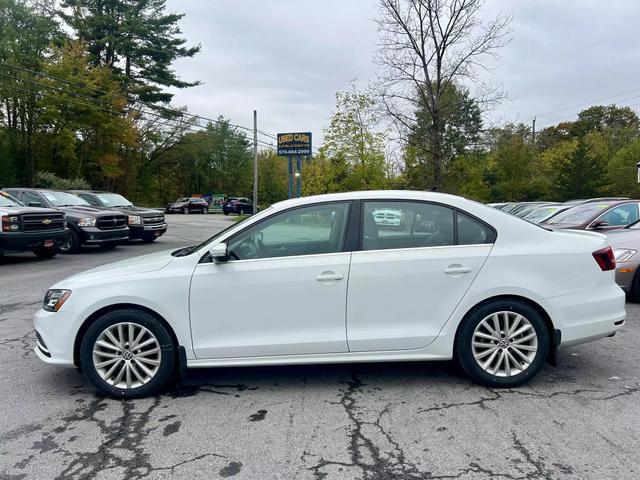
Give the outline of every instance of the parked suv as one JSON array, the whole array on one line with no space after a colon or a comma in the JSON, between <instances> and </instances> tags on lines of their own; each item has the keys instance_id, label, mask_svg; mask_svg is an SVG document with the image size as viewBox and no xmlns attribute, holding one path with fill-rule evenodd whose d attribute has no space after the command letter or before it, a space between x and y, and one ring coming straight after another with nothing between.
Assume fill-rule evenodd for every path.
<instances>
[{"instance_id":1,"label":"parked suv","mask_svg":"<svg viewBox=\"0 0 640 480\"><path fill-rule=\"evenodd\" d=\"M37 256L47 258L55 256L58 252L60 246L66 241L67 232L65 215L55 210L42 208L27 207L7 193L0 191L0 218L1 222L0 237L0 256L7 252L14 252L33 251Z\"/></svg>"},{"instance_id":2,"label":"parked suv","mask_svg":"<svg viewBox=\"0 0 640 480\"><path fill-rule=\"evenodd\" d=\"M209 205L207 201L201 198L195 197L187 198L189 197L185 197L179 199L172 203L169 203L166 208L166 213L181 213L188 214L193 212L198 213L207 214Z\"/></svg>"},{"instance_id":3,"label":"parked suv","mask_svg":"<svg viewBox=\"0 0 640 480\"><path fill-rule=\"evenodd\" d=\"M229 197L223 205L223 212L226 216L230 213L241 214L249 214L249 215L253 213L253 203L250 199L243 197Z\"/></svg>"},{"instance_id":4,"label":"parked suv","mask_svg":"<svg viewBox=\"0 0 640 480\"><path fill-rule=\"evenodd\" d=\"M144 242L153 242L167 231L164 213L160 211L134 206L131 202L121 195L115 193L100 191L91 191L79 190L70 192L85 200L91 205L98 208L116 210L126 215L129 228L129 239L140 239Z\"/></svg>"},{"instance_id":5,"label":"parked suv","mask_svg":"<svg viewBox=\"0 0 640 480\"><path fill-rule=\"evenodd\" d=\"M4 191L26 204L35 207L44 207L53 208L66 214L69 233L66 241L60 247L61 253L76 253L82 245L98 245L103 248L112 248L124 241L128 241L129 233L126 216L114 210L105 210L94 207L81 198L68 192L54 190L38 189L8 188Z\"/></svg>"}]
</instances>

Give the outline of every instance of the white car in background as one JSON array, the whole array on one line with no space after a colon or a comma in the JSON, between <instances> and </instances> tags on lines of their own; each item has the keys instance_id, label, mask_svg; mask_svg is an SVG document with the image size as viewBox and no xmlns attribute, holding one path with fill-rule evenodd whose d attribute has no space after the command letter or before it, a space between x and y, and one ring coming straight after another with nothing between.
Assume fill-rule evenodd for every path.
<instances>
[{"instance_id":1,"label":"white car in background","mask_svg":"<svg viewBox=\"0 0 640 480\"><path fill-rule=\"evenodd\" d=\"M50 364L80 367L99 390L111 396L129 398L153 394L185 368L257 365L308 364L343 362L457 360L475 382L494 387L512 387L530 380L559 346L578 344L613 335L625 322L625 295L615 283L615 259L604 235L592 232L550 231L490 207L459 197L432 192L370 191L309 197L281 202L195 246L140 257L108 265L62 280L49 290L35 319L37 357ZM374 211L398 211L403 219L401 228L384 229L376 223ZM416 222L428 223L430 228L414 228Z\"/></svg>"}]
</instances>

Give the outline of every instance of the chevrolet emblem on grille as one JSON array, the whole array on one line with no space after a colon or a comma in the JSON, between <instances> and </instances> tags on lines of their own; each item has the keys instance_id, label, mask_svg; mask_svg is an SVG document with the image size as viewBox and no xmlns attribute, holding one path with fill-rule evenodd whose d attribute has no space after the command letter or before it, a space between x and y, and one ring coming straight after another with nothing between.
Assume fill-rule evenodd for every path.
<instances>
[{"instance_id":1,"label":"chevrolet emblem on grille","mask_svg":"<svg viewBox=\"0 0 640 480\"><path fill-rule=\"evenodd\" d=\"M42 224L47 225L51 224L52 222L52 220L48 219L44 219L43 221L42 219Z\"/></svg>"}]
</instances>

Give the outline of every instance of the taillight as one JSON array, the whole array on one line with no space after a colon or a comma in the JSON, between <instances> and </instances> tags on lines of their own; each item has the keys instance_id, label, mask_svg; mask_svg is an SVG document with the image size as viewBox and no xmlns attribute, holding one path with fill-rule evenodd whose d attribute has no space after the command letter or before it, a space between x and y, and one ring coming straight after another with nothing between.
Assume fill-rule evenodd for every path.
<instances>
[{"instance_id":1,"label":"taillight","mask_svg":"<svg viewBox=\"0 0 640 480\"><path fill-rule=\"evenodd\" d=\"M612 248L609 246L591 253L603 272L613 270L616 268L616 263L614 254Z\"/></svg>"}]
</instances>

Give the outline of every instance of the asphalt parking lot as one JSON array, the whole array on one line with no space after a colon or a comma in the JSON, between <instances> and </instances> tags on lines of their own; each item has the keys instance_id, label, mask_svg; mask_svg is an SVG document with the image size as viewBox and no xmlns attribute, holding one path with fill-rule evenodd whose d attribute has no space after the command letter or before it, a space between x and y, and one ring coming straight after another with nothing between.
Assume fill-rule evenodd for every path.
<instances>
[{"instance_id":1,"label":"asphalt parking lot","mask_svg":"<svg viewBox=\"0 0 640 480\"><path fill-rule=\"evenodd\" d=\"M132 244L109 251L93 250L43 261L30 254L8 256L0 261L0 479L133 479L152 478L317 479L640 479L640 306L629 303L627 325L618 335L591 344L560 350L557 367L547 366L528 386L510 390L496 390L475 386L450 363L403 363L192 370L180 383L156 398L119 402L99 396L77 371L46 366L33 354L34 336L31 319L48 287L59 279L94 266L154 251L194 244L229 224L230 219L214 215L172 215L168 233L153 245Z\"/></svg>"}]
</instances>

